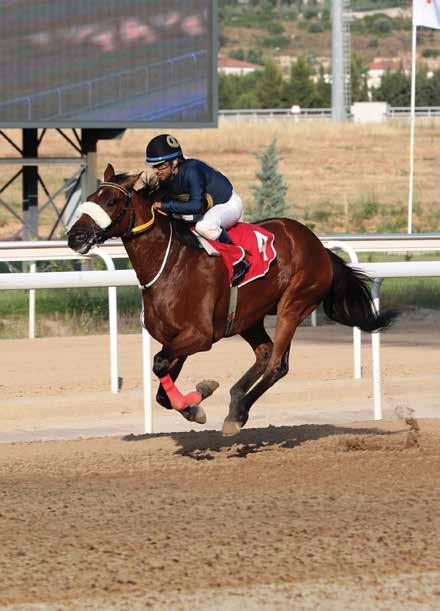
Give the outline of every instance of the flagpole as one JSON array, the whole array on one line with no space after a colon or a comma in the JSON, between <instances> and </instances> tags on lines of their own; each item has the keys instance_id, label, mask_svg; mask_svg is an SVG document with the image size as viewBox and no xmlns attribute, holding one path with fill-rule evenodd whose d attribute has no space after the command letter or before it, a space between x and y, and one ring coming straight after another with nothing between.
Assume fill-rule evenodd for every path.
<instances>
[{"instance_id":1,"label":"flagpole","mask_svg":"<svg viewBox=\"0 0 440 611\"><path fill-rule=\"evenodd\" d=\"M417 27L413 18L412 31L412 57L411 80L411 92L410 115L410 158L409 181L408 210L408 234L412 233L413 196L414 170L414 143L415 121L415 113L416 69L416 41Z\"/></svg>"}]
</instances>

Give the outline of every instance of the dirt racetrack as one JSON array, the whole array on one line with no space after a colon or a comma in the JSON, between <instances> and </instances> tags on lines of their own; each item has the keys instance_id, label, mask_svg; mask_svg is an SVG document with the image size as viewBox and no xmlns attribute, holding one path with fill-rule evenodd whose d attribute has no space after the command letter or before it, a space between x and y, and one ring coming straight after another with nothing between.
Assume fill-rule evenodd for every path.
<instances>
[{"instance_id":1,"label":"dirt racetrack","mask_svg":"<svg viewBox=\"0 0 440 611\"><path fill-rule=\"evenodd\" d=\"M237 438L223 439L218 430L226 413L227 387L249 363L251 354L245 343L233 338L220 343L209 355L198 355L182 374L181 387L188 391L202 377L215 377L223 386L206 404L209 417L205 430L195 432L178 414L156 410L155 427L164 433L143 437L138 336L121 337L121 373L124 378L123 393L109 397L107 337L3 341L0 410L0 445L0 607L10 609L318 609L438 609L440 605L440 420L436 420L440 382L438 367L439 342L432 321L413 323L403 320L381 340L385 421L372 422L368 339L364 345L364 381L352 381L351 332L341 327L300 328L293 350L291 373L257 404L248 425ZM394 417L397 407L413 410L420 426ZM66 438L111 433L117 436L85 439Z\"/></svg>"}]
</instances>

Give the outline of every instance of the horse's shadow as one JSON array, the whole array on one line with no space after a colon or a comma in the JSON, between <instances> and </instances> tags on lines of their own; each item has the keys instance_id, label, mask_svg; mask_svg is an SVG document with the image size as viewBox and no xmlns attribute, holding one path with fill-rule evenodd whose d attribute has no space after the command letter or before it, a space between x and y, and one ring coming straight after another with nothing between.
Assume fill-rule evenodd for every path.
<instances>
[{"instance_id":1,"label":"horse's shadow","mask_svg":"<svg viewBox=\"0 0 440 611\"><path fill-rule=\"evenodd\" d=\"M393 435L401 431L388 431L375 428L352 428L327 424L307 424L296 426L271 426L264 428L243 429L240 434L226 439L219 431L211 431L169 433L150 435L128 435L123 437L123 441L145 441L153 438L166 437L172 438L179 446L175 454L199 461L204 460L214 460L216 456L226 450L231 449L226 458L245 458L250 454L271 450L271 448L278 448L293 449L308 441L315 441L327 437L338 435Z\"/></svg>"}]
</instances>

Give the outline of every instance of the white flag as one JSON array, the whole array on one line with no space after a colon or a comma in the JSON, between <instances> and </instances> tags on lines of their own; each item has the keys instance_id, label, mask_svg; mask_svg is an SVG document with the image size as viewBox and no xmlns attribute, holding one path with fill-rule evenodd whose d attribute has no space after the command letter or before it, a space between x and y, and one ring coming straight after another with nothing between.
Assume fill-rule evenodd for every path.
<instances>
[{"instance_id":1,"label":"white flag","mask_svg":"<svg viewBox=\"0 0 440 611\"><path fill-rule=\"evenodd\" d=\"M440 29L440 0L413 0L413 22L415 26L422 26L436 29Z\"/></svg>"}]
</instances>

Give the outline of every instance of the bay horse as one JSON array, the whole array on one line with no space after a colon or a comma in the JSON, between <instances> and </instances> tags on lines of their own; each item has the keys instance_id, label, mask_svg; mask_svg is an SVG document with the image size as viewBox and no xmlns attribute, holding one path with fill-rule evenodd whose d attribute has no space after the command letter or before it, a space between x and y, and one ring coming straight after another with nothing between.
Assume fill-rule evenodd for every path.
<instances>
[{"instance_id":1,"label":"bay horse","mask_svg":"<svg viewBox=\"0 0 440 611\"><path fill-rule=\"evenodd\" d=\"M175 382L187 357L201 351L207 351L226 335L230 290L226 267L220 257L210 257L191 242L195 239L187 228L156 208L153 203L161 199L161 189L147 186L135 191L135 186L141 175L117 174L109 163L104 174L104 181L80 208L81 215L68 232L68 244L75 251L85 255L93 246L115 237L121 238L138 279L143 295L143 323L152 337L162 344L162 348L154 357L153 371L161 381L156 397L159 404L169 409L176 409L188 420L204 423L207 417L200 403L218 387L217 382L209 381L197 385L196 390L184 396L177 388ZM285 217L263 220L260 225L274 234L277 255L266 275L240 287L236 314L230 335L240 335L253 349L256 361L231 388L229 411L223 426L223 434L227 436L237 434L248 420L250 408L261 395L288 373L290 345L297 327L321 302L328 317L339 323L371 332L386 328L396 316L395 310L377 312L373 303L368 276L350 267L338 256L324 247L316 235L300 222ZM277 316L273 342L265 329L264 317L269 314Z\"/></svg>"}]
</instances>

